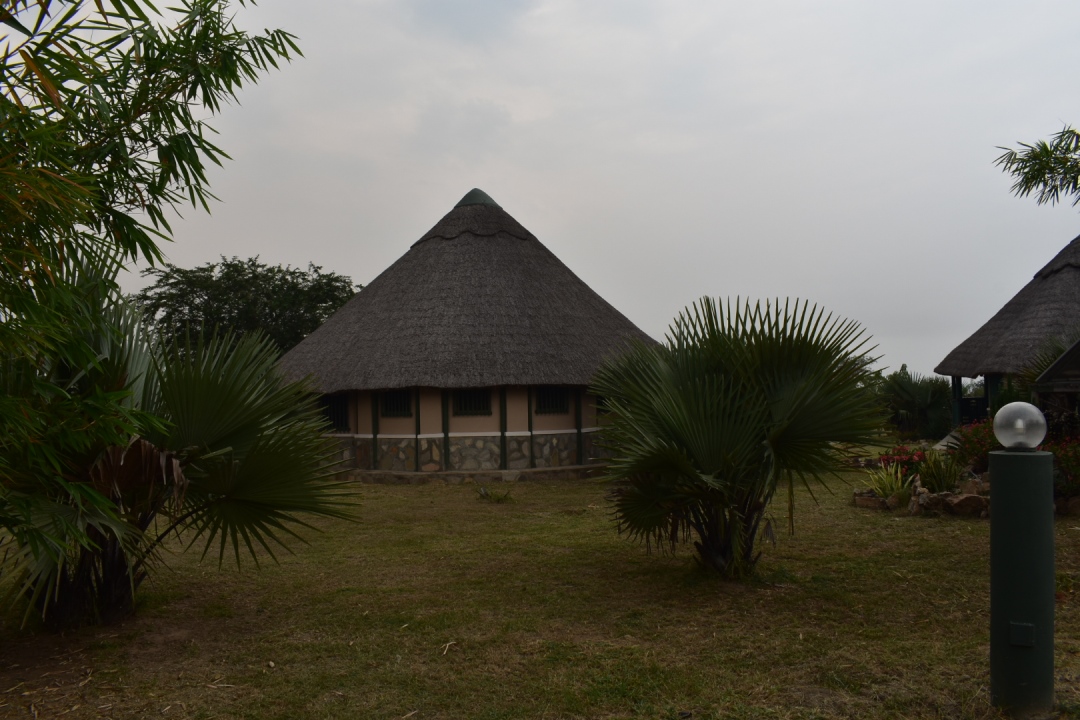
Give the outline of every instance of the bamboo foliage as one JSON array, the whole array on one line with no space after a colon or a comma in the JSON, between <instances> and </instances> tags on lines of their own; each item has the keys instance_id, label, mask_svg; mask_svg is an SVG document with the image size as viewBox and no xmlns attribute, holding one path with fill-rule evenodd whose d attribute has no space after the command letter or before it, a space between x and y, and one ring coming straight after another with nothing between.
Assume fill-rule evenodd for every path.
<instances>
[{"instance_id":1,"label":"bamboo foliage","mask_svg":"<svg viewBox=\"0 0 1080 720\"><path fill-rule=\"evenodd\" d=\"M129 331L118 301L117 272L129 261L161 262L158 243L169 236L167 213L187 204L204 210L212 198L204 171L228 157L213 141L208 119L262 73L299 53L291 35L278 30L252 36L235 27L227 0L188 0L161 9L144 0L0 0L0 205L0 575L14 572L23 580L14 589L34 607L82 621L100 619L100 608L128 604L139 576L129 562L145 544L148 524L161 510L174 511L163 499L187 497L174 491L190 479L177 452L146 439L163 435L150 359ZM144 468L142 485L132 467ZM163 496L156 488L174 488Z\"/></svg>"}]
</instances>

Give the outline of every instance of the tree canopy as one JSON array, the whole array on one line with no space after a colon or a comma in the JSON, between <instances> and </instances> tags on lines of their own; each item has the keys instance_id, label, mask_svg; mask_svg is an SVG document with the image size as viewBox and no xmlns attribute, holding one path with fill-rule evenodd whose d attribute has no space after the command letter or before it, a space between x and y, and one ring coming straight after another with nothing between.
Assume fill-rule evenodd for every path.
<instances>
[{"instance_id":1,"label":"tree canopy","mask_svg":"<svg viewBox=\"0 0 1080 720\"><path fill-rule=\"evenodd\" d=\"M999 148L1006 151L994 162L1015 178L1011 190L1018 196L1023 198L1035 192L1038 204L1057 204L1063 197L1071 197L1073 206L1080 204L1080 132L1069 126L1065 127L1048 140L1040 140L1030 144L1021 142L1019 149Z\"/></svg>"},{"instance_id":2,"label":"tree canopy","mask_svg":"<svg viewBox=\"0 0 1080 720\"><path fill-rule=\"evenodd\" d=\"M147 326L167 343L182 342L187 332L205 335L231 333L241 336L259 330L272 340L282 352L288 351L354 295L354 285L348 276L322 272L321 267L310 264L306 272L298 268L266 265L256 257L243 260L235 257L186 269L167 263L160 268L148 268L142 275L156 278L152 284L135 295L134 301L142 309Z\"/></svg>"}]
</instances>

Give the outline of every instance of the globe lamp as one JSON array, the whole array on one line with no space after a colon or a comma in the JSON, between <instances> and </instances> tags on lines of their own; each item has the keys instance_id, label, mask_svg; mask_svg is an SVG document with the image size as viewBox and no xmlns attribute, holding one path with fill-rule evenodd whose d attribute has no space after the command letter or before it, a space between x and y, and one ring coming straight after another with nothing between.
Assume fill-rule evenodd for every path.
<instances>
[{"instance_id":1,"label":"globe lamp","mask_svg":"<svg viewBox=\"0 0 1080 720\"><path fill-rule=\"evenodd\" d=\"M1032 404L1024 402L1012 402L1000 408L994 416L993 429L996 438L1007 450L1022 451L1034 450L1046 437L1047 425L1044 417L1040 410Z\"/></svg>"}]
</instances>

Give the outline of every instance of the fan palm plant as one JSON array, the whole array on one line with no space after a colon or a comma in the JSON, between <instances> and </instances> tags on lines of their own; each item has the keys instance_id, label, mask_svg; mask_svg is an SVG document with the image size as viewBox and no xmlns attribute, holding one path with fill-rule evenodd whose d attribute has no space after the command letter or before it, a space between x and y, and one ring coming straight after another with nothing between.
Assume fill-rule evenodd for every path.
<instances>
[{"instance_id":1,"label":"fan palm plant","mask_svg":"<svg viewBox=\"0 0 1080 720\"><path fill-rule=\"evenodd\" d=\"M925 376L909 372L906 365L902 365L900 370L886 376L880 384L880 392L890 414L890 420L902 437L927 438L939 438L945 436L952 427L951 391L949 383L945 378Z\"/></svg>"},{"instance_id":2,"label":"fan palm plant","mask_svg":"<svg viewBox=\"0 0 1080 720\"><path fill-rule=\"evenodd\" d=\"M609 412L602 440L612 453L605 475L613 484L614 510L619 531L650 546L673 550L678 543L693 536L699 562L731 579L750 575L756 563L755 542L760 531L771 531L771 521L761 526L778 486L787 484L788 528L792 529L793 486L838 469L848 447L867 443L879 436L883 421L869 384L866 339L857 323L836 319L806 302L726 303L704 298L678 316L661 346L641 346L605 364L594 379L594 391L605 398Z\"/></svg>"},{"instance_id":3,"label":"fan palm plant","mask_svg":"<svg viewBox=\"0 0 1080 720\"><path fill-rule=\"evenodd\" d=\"M120 303L109 308L106 327L123 329L99 337L100 361L83 377L83 382L121 386L128 404L158 421L141 423L142 435L129 437L126 443L97 448L82 468L68 471L67 482L106 507L104 520L69 502L58 502L51 513L39 511L21 535L9 534L0 570L19 573L16 596L27 598L55 626L112 620L132 612L135 591L160 558L162 542L172 534L187 535L187 545L201 544L204 556L214 547L220 564L228 549L239 565L243 553L257 561L258 548L268 552L297 536L294 527L305 525L301 513L349 518L349 493L336 478L334 452L325 435L326 427L305 385L283 382L276 373L277 350L268 339L250 335L237 341L227 335L154 350L142 337L136 313ZM52 540L56 551L44 553L31 540L44 537Z\"/></svg>"}]
</instances>

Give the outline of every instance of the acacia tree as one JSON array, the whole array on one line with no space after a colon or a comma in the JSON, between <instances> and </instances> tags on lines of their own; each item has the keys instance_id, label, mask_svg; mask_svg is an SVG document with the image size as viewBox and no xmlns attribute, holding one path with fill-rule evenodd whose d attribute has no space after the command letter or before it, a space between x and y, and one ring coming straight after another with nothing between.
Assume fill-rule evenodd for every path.
<instances>
[{"instance_id":1,"label":"acacia tree","mask_svg":"<svg viewBox=\"0 0 1080 720\"><path fill-rule=\"evenodd\" d=\"M1067 125L1060 132L1052 136L1049 141L1041 140L1034 143L1020 143L1020 149L1001 148L1005 152L994 161L1015 179L1011 189L1018 197L1025 197L1034 192L1038 204L1056 204L1064 196L1071 196L1073 206L1080 204L1080 132Z\"/></svg>"},{"instance_id":2,"label":"acacia tree","mask_svg":"<svg viewBox=\"0 0 1080 720\"><path fill-rule=\"evenodd\" d=\"M760 531L773 532L766 514L779 485L786 484L789 530L793 530L794 485L839 470L850 448L879 438L883 421L869 377L866 342L857 323L833 318L820 309L798 300L782 304L721 303L705 297L679 315L662 345L640 347L603 365L594 379L593 391L605 398L608 411L602 438L612 455L607 468L619 531L652 546L670 550L691 536L701 564L729 578L742 578L753 572L758 556L754 548Z\"/></svg>"},{"instance_id":3,"label":"acacia tree","mask_svg":"<svg viewBox=\"0 0 1080 720\"><path fill-rule=\"evenodd\" d=\"M273 266L259 262L258 256L244 260L221 258L220 263L208 263L188 270L168 263L160 268L148 268L142 275L156 278L152 284L135 295L134 301L141 308L149 330L167 342L180 342L190 332L207 336L231 333L238 335L259 331L269 337L283 353L292 348L353 296L355 287L349 277L332 273L324 273L320 267L310 263L306 272L298 268Z\"/></svg>"},{"instance_id":4,"label":"acacia tree","mask_svg":"<svg viewBox=\"0 0 1080 720\"><path fill-rule=\"evenodd\" d=\"M291 35L279 30L251 36L235 27L226 0L188 0L161 12L145 0L0 0L0 21L7 27L0 77L0 409L0 573L18 571L42 609L56 603L73 559L101 550L109 537L123 550L138 544L141 528L123 515L118 475L90 477L109 455L133 446L134 438L161 436L168 424L135 395L140 372L115 355L131 340L117 324L117 271L128 260L161 261L157 243L168 236L167 212L183 203L205 208L211 198L204 167L227 156L207 139L211 131L205 120L234 98L241 87L298 52ZM173 457L166 446L155 448L155 461Z\"/></svg>"}]
</instances>

